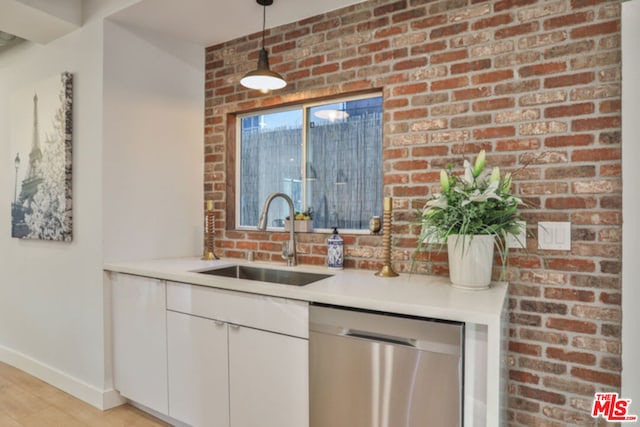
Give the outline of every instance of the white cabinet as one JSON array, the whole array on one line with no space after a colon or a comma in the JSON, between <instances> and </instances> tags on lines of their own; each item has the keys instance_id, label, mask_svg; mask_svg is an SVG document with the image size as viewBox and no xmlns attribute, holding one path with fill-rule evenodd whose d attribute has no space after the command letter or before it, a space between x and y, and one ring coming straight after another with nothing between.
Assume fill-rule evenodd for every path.
<instances>
[{"instance_id":1,"label":"white cabinet","mask_svg":"<svg viewBox=\"0 0 640 427\"><path fill-rule=\"evenodd\" d=\"M303 427L308 425L308 344L307 340L254 329L245 327L231 326L229 330L229 378L231 427Z\"/></svg>"},{"instance_id":2,"label":"white cabinet","mask_svg":"<svg viewBox=\"0 0 640 427\"><path fill-rule=\"evenodd\" d=\"M167 381L166 289L165 281L132 275L111 273L113 352L114 386L123 396L164 414L168 414Z\"/></svg>"},{"instance_id":3,"label":"white cabinet","mask_svg":"<svg viewBox=\"0 0 640 427\"><path fill-rule=\"evenodd\" d=\"M168 332L169 412L172 417L195 426L236 427L308 427L308 303L169 282L167 286Z\"/></svg>"},{"instance_id":4,"label":"white cabinet","mask_svg":"<svg viewBox=\"0 0 640 427\"><path fill-rule=\"evenodd\" d=\"M229 416L227 331L228 327L226 323L189 315L167 311L169 395L169 416L193 426L207 426L216 427L229 425Z\"/></svg>"}]
</instances>

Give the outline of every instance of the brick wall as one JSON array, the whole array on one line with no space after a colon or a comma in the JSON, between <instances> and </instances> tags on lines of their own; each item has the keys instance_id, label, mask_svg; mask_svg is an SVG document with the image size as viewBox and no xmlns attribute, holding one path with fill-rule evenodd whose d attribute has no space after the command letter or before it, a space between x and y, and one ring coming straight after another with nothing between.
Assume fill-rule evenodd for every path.
<instances>
[{"instance_id":1,"label":"brick wall","mask_svg":"<svg viewBox=\"0 0 640 427\"><path fill-rule=\"evenodd\" d=\"M532 206L523 213L534 236L538 221L572 221L572 250L540 252L535 237L528 240L528 251L513 251L509 271L509 422L513 425L595 425L589 414L594 391L620 390L621 159L620 142L620 5L618 1L576 0L543 1L529 0L369 1L268 31L267 42L272 68L284 75L289 84L284 90L265 95L242 88L238 79L256 65L260 34L255 34L206 49L205 199L214 201L218 247L225 256L242 258L252 249L258 259L279 261L280 242L289 238L287 234L234 230L235 113L381 88L384 96L384 195L394 196L394 268L408 272L416 244L415 211L437 187L439 168L485 148L488 153L487 164L515 172L516 190ZM382 256L380 236L345 235L347 268L379 269ZM298 234L301 263L324 264L326 234ZM446 254L431 253L431 263L418 262L417 271L447 274Z\"/></svg>"}]
</instances>

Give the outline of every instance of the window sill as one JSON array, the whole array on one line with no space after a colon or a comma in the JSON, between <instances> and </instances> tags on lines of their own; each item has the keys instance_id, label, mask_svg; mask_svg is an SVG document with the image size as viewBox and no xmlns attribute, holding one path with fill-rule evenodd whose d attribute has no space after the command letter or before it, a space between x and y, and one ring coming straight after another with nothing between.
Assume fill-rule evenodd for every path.
<instances>
[{"instance_id":1,"label":"window sill","mask_svg":"<svg viewBox=\"0 0 640 427\"><path fill-rule=\"evenodd\" d=\"M339 233L342 235L374 235L368 230L362 230L342 229L338 228ZM318 228L314 228L312 231L303 233L318 234L333 234L333 228L328 228L324 229ZM235 227L235 231L257 231L257 227L245 226ZM267 227L266 231L271 232L290 232L283 227ZM383 234L375 234L380 236Z\"/></svg>"}]
</instances>

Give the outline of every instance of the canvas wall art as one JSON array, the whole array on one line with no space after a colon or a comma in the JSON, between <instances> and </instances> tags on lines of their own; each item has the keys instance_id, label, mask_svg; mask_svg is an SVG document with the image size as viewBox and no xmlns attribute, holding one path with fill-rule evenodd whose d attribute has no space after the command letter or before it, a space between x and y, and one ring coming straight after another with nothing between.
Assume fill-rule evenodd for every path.
<instances>
[{"instance_id":1,"label":"canvas wall art","mask_svg":"<svg viewBox=\"0 0 640 427\"><path fill-rule=\"evenodd\" d=\"M72 74L65 72L15 91L11 99L11 165L11 181L14 185L11 204L12 238L47 240L70 242L72 238Z\"/></svg>"}]
</instances>

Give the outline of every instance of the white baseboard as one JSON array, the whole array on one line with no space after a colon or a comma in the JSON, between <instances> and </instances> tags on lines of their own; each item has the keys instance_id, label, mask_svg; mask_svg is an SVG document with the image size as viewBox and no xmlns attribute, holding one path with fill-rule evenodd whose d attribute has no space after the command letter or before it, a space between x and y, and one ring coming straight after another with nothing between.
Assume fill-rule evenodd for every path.
<instances>
[{"instance_id":1,"label":"white baseboard","mask_svg":"<svg viewBox=\"0 0 640 427\"><path fill-rule=\"evenodd\" d=\"M83 381L45 364L31 357L16 351L0 345L0 361L22 370L39 379L101 410L106 410L123 404L125 401L116 390L101 390Z\"/></svg>"}]
</instances>

